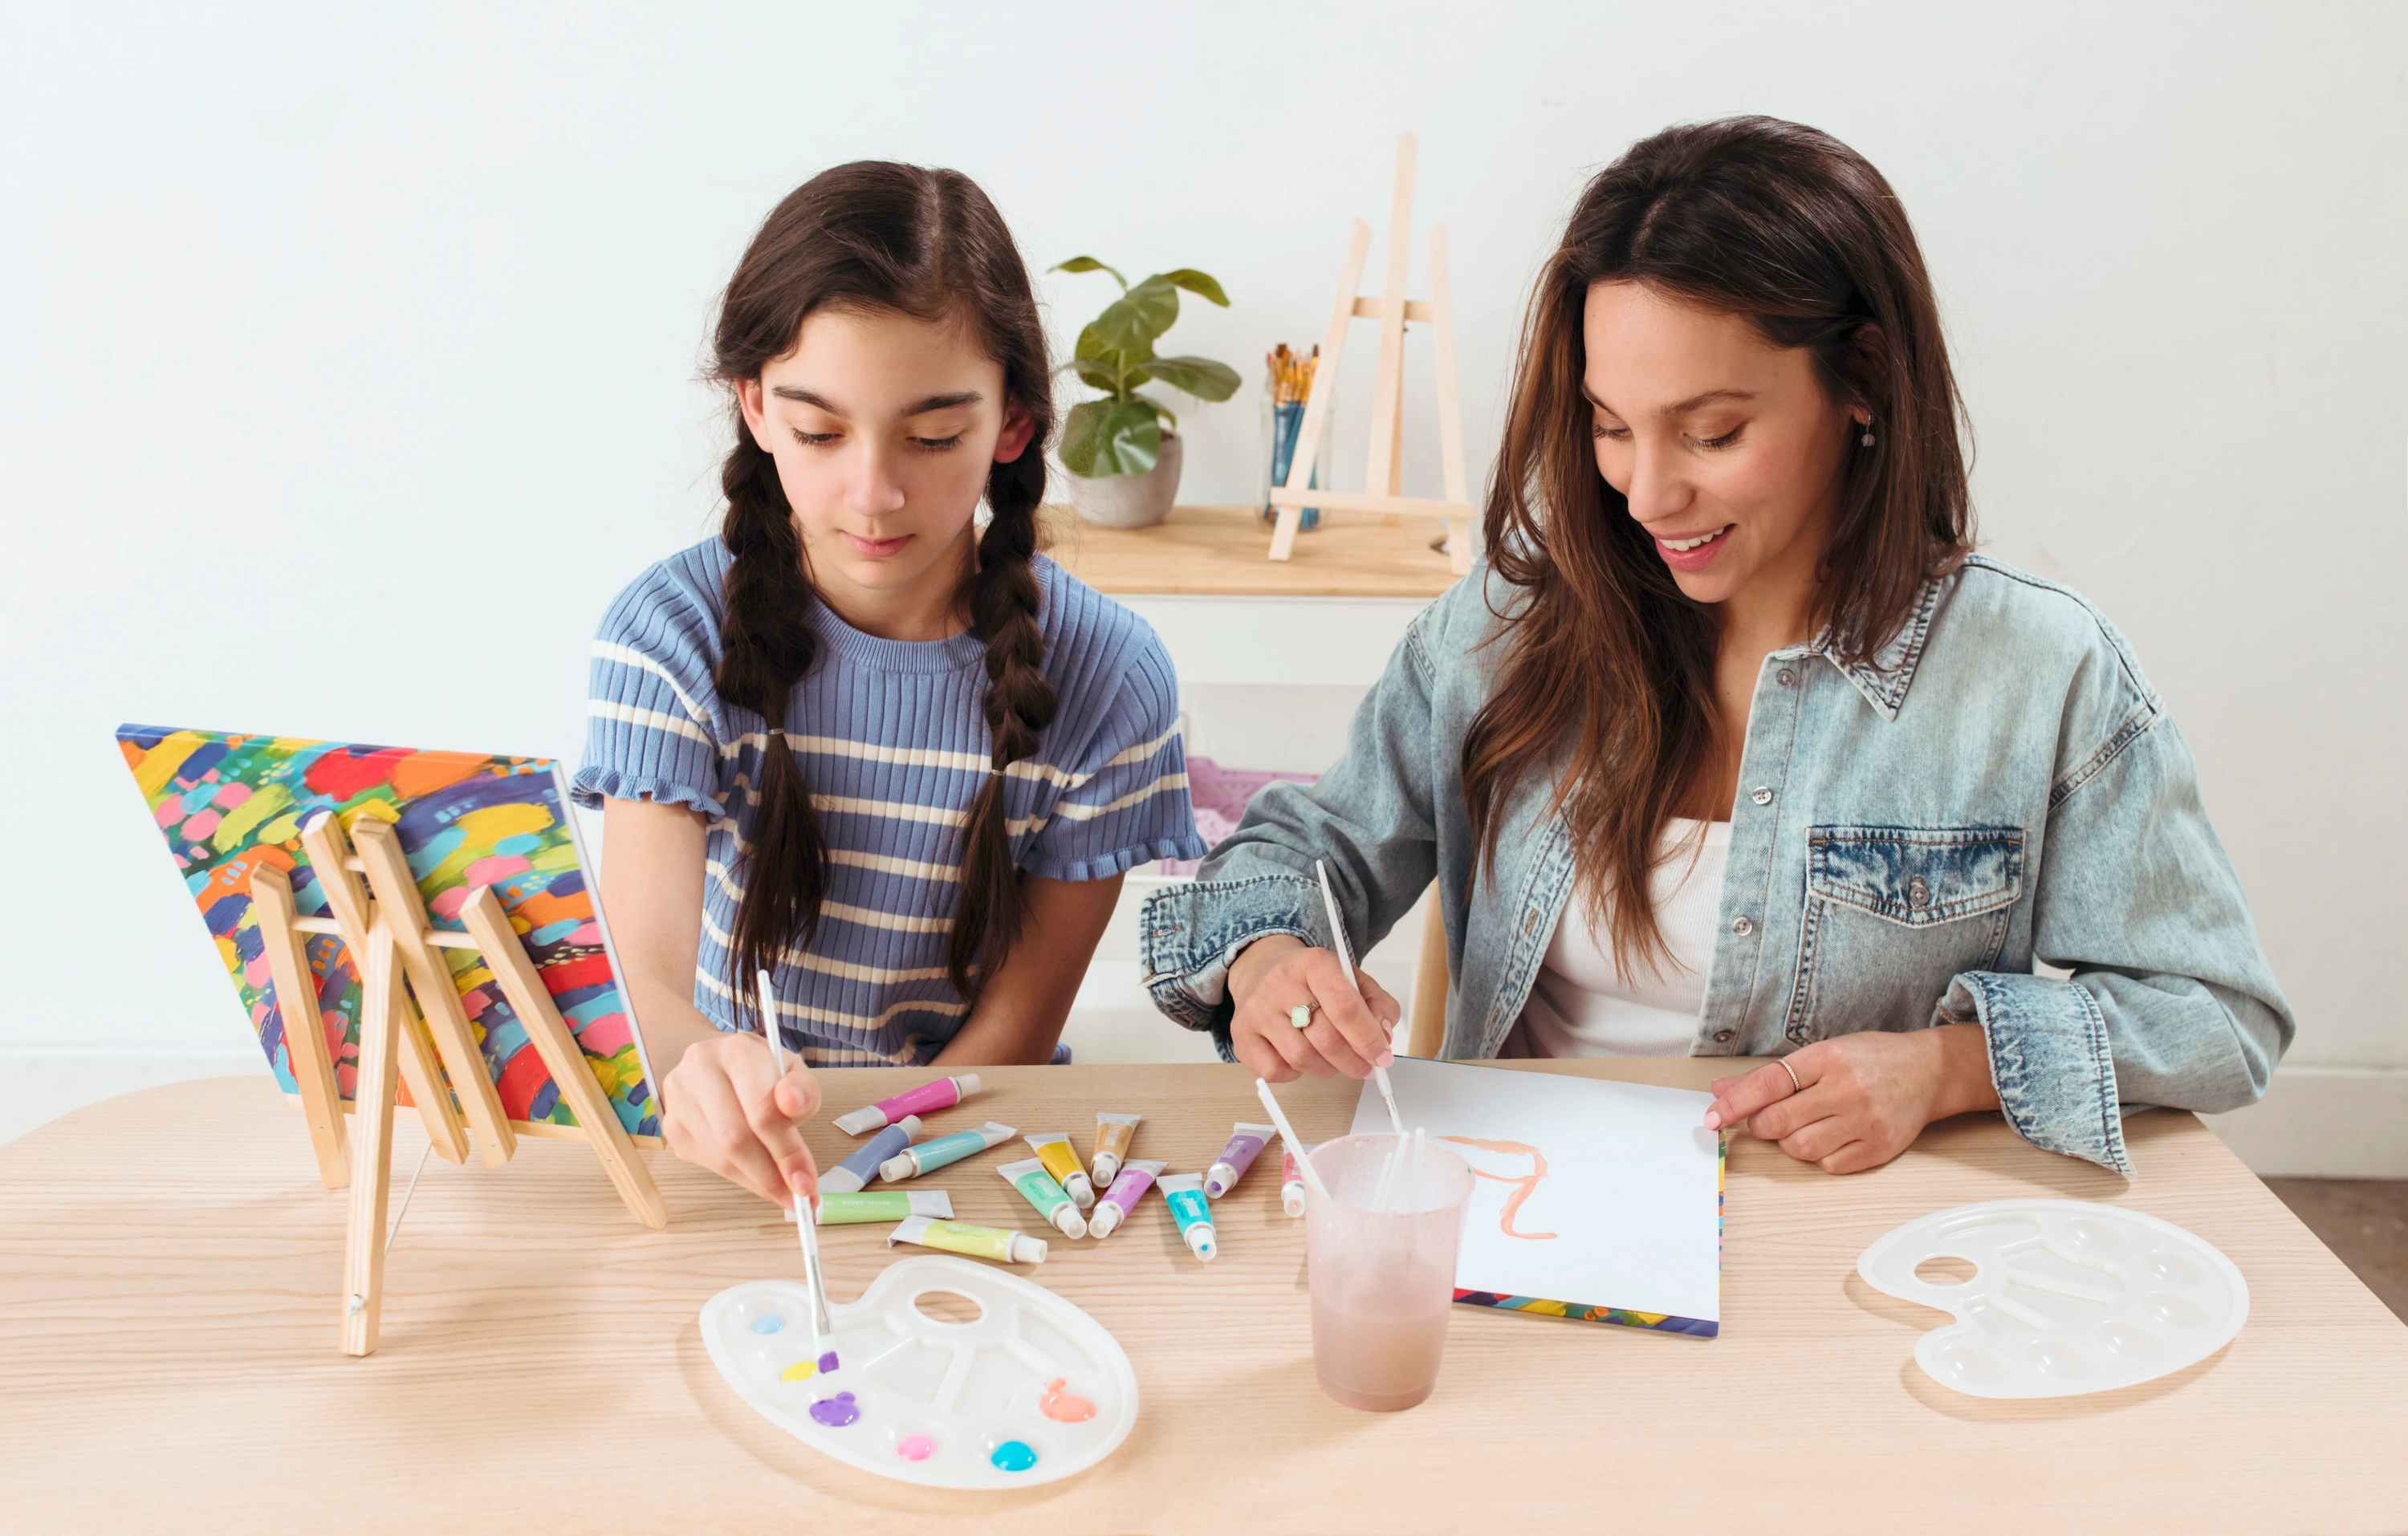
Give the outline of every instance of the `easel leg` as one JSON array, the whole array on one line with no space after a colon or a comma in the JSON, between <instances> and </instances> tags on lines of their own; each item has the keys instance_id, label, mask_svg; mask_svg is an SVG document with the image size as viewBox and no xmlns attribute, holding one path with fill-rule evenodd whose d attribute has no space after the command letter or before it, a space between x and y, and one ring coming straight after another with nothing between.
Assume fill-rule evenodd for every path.
<instances>
[{"instance_id":1,"label":"easel leg","mask_svg":"<svg viewBox=\"0 0 2408 1536\"><path fill-rule=\"evenodd\" d=\"M625 1205L640 1223L656 1230L666 1227L666 1206L590 1068L583 1051L566 1024L491 888L480 887L460 913L463 924L477 940L487 964Z\"/></svg>"},{"instance_id":2,"label":"easel leg","mask_svg":"<svg viewBox=\"0 0 2408 1536\"><path fill-rule=\"evenodd\" d=\"M391 1170L398 1032L408 1025L408 1005L403 995L390 938L380 929L372 934L363 967L364 999L360 1058L354 1096L360 1163L353 1172L346 1246L341 1347L345 1354L361 1357L374 1352L378 1345Z\"/></svg>"},{"instance_id":3,"label":"easel leg","mask_svg":"<svg viewBox=\"0 0 2408 1536\"><path fill-rule=\"evenodd\" d=\"M294 926L295 910L289 875L272 864L255 868L250 882L254 909L276 991L290 1068L295 1082L323 1184L329 1188L342 1188L349 1179L346 1139L340 1098L331 1053L319 1014L317 991L299 932Z\"/></svg>"}]
</instances>

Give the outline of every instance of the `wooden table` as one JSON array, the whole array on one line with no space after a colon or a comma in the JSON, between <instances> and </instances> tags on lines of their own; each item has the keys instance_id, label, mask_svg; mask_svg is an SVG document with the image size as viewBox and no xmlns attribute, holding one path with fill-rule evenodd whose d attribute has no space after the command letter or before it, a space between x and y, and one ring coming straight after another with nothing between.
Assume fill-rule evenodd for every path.
<instances>
[{"instance_id":1,"label":"wooden table","mask_svg":"<svg viewBox=\"0 0 2408 1536\"><path fill-rule=\"evenodd\" d=\"M1268 559L1270 530L1252 508L1177 505L1163 524L1141 529L1111 529L1086 524L1068 507L1049 506L1044 510L1050 555L1087 583L1108 594L1434 598L1456 580L1447 556L1432 547L1444 532L1437 520L1324 510L1320 528L1299 536L1288 561Z\"/></svg>"},{"instance_id":2,"label":"wooden table","mask_svg":"<svg viewBox=\"0 0 2408 1536\"><path fill-rule=\"evenodd\" d=\"M317 1184L301 1120L258 1078L162 1086L85 1109L0 1150L0 1530L137 1530L931 1531L949 1520L975 1532L1597 1530L2367 1531L2408 1529L2408 1332L2190 1115L2154 1112L2129 1123L2137 1183L2022 1145L1992 1116L1945 1124L1888 1169L1833 1179L1742 1139L1728 1162L1723 1336L1708 1341L1460 1307L1437 1394L1415 1411L1379 1416L1336 1407L1313 1385L1299 1224L1277 1214L1276 1180L1257 1170L1220 1210L1221 1258L1193 1262L1157 1199L1105 1243L1059 1242L1033 1277L1089 1310L1123 1341L1143 1389L1140 1422L1120 1452L1085 1475L1005 1496L940 1493L876 1479L822 1457L744 1408L710 1365L695 1323L703 1301L735 1281L797 1271L791 1230L761 1203L653 1153L672 1224L657 1234L630 1223L582 1145L534 1141L503 1170L430 1165L391 1256L381 1351L359 1360L337 1353L343 1199ZM2170 1378L2114 1393L2046 1401L1978 1400L1930 1383L1910 1357L1916 1335L1945 1319L1865 1288L1853 1258L1891 1225L1939 1206L2015 1195L2128 1202L2187 1227L2230 1255L2251 1285L2252 1317L2227 1350ZM1199 1168L1256 1103L1236 1067L1077 1067L993 1069L978 1113L1087 1140L1098 1108L1143 1113L1137 1153ZM1026 1222L988 1156L937 1178L969 1222ZM854 1295L888 1259L879 1227L824 1232L832 1291ZM1302 1136L1343 1130L1354 1085L1300 1084L1283 1092ZM1695 1086L1728 1064L1682 1060L1557 1064L1555 1069ZM925 1071L830 1072L837 1109L892 1093ZM823 1124L810 1136L824 1163L850 1143Z\"/></svg>"}]
</instances>

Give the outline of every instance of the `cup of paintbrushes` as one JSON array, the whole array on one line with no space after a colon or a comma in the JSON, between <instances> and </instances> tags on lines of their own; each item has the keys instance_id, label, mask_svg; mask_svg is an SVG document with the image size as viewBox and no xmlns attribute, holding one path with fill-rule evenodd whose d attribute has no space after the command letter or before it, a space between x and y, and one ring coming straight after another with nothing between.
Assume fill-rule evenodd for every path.
<instances>
[{"instance_id":1,"label":"cup of paintbrushes","mask_svg":"<svg viewBox=\"0 0 2408 1536\"><path fill-rule=\"evenodd\" d=\"M1427 1398L1437 1383L1454 1296L1456 1261L1474 1175L1457 1153L1424 1139L1375 1133L1322 1142L1308 1155L1324 1188L1306 1188L1306 1235L1315 1371L1323 1391L1342 1405L1376 1413L1411 1408Z\"/></svg>"},{"instance_id":2,"label":"cup of paintbrushes","mask_svg":"<svg viewBox=\"0 0 2408 1536\"><path fill-rule=\"evenodd\" d=\"M1313 361L1293 357L1283 345L1274 355L1267 357L1267 397L1269 402L1267 485L1274 488L1285 485L1297 444L1310 391ZM1320 510L1316 508L1300 509L1298 531L1311 531L1319 525ZM1265 521L1274 521L1278 510L1270 504L1267 490L1260 511ZM1320 488L1320 465L1315 463L1308 479L1308 488Z\"/></svg>"}]
</instances>

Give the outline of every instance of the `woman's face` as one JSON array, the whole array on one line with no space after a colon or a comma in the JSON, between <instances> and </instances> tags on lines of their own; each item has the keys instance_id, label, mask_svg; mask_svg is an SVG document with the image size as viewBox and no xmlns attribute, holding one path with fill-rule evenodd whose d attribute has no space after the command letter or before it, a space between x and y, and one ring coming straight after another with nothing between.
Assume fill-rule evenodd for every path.
<instances>
[{"instance_id":1,"label":"woman's face","mask_svg":"<svg viewBox=\"0 0 2408 1536\"><path fill-rule=\"evenodd\" d=\"M947 611L968 557L968 531L993 463L1012 461L1028 449L1034 424L1022 406L1006 398L1002 366L981 349L968 327L882 311L823 309L806 319L794 348L738 386L744 418L758 445L771 456L799 530L812 581L839 614L887 614L933 603Z\"/></svg>"},{"instance_id":2,"label":"woman's face","mask_svg":"<svg viewBox=\"0 0 2408 1536\"><path fill-rule=\"evenodd\" d=\"M1636 282L1592 284L1584 305L1585 394L1592 405L1596 456L1602 478L1623 495L1684 595L1702 603L1722 603L1742 593L1812 596L1815 567L1828 536L1847 456L1855 451L1862 414L1829 397L1816 376L1809 350L1771 346L1746 319L1694 306Z\"/></svg>"}]
</instances>

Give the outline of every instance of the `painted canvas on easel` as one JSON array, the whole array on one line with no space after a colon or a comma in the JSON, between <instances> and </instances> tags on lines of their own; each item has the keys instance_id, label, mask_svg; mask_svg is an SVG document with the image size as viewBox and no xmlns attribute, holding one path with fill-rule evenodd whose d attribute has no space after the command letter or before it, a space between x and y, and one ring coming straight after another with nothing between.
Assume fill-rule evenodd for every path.
<instances>
[{"instance_id":1,"label":"painted canvas on easel","mask_svg":"<svg viewBox=\"0 0 2408 1536\"><path fill-rule=\"evenodd\" d=\"M459 931L458 912L478 886L492 886L628 1134L657 1138L659 1118L630 1015L613 973L555 761L128 725L117 731L119 744L284 1090L297 1092L273 981L249 890L252 870L270 863L289 873L301 914L324 915L327 904L303 850L300 829L322 811L335 812L347 830L362 816L393 823L435 926ZM575 1125L574 1118L481 955L472 950L445 950L454 982L508 1117L524 1128ZM361 1013L361 989L347 950L331 935L310 935L305 947L318 991L315 1012L326 1033L343 1098L352 1098Z\"/></svg>"}]
</instances>

